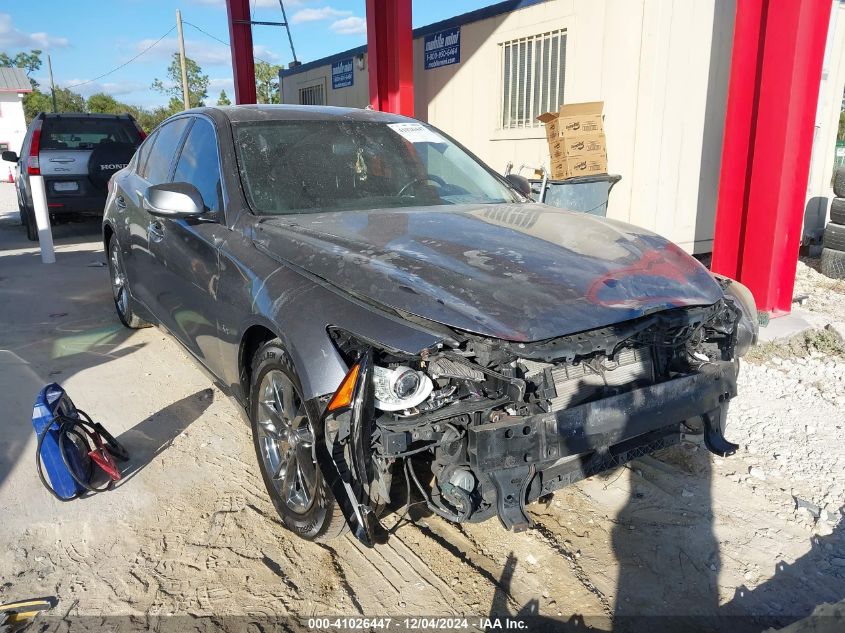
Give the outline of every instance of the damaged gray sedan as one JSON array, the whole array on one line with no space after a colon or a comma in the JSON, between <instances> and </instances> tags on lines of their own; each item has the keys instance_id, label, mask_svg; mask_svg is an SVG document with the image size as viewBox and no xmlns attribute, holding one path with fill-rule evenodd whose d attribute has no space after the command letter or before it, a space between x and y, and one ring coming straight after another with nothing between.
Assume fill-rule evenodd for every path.
<instances>
[{"instance_id":1,"label":"damaged gray sedan","mask_svg":"<svg viewBox=\"0 0 845 633\"><path fill-rule=\"evenodd\" d=\"M167 120L145 141L128 167L112 178L103 227L117 314L128 328L156 323L172 334L244 409L250 421L259 465L267 490L285 525L304 538L326 540L348 528L368 546L384 536L379 516L417 494L431 511L457 523L498 517L504 527L515 531L530 526L525 504L572 483L697 434L714 453L727 456L737 448L723 437L728 401L736 395L738 360L757 338L757 318L753 300L743 285L714 275L668 240L631 225L533 203L520 192L520 181L501 178L444 133L412 119L366 110L284 106L193 109Z\"/></svg>"}]
</instances>

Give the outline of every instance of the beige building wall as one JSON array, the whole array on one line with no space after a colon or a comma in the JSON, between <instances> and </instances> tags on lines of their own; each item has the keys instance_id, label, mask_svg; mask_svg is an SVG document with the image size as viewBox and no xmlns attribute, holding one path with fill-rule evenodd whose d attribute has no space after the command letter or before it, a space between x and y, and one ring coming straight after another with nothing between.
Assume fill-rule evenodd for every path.
<instances>
[{"instance_id":1,"label":"beige building wall","mask_svg":"<svg viewBox=\"0 0 845 633\"><path fill-rule=\"evenodd\" d=\"M735 6L734 0L551 0L528 7L461 26L461 63L430 70L423 70L423 38L415 39L415 108L417 118L431 122L463 143L500 173L507 163L548 166L549 160L543 127L503 130L500 125L502 84L501 45L510 40L566 28L565 102L604 101L609 170L623 177L611 194L608 215L661 233L690 251L709 252L712 242ZM354 87L331 91L330 65L283 78L284 102L297 103L299 87L321 80L326 84L327 104L362 107L368 103L366 70L359 71L356 64Z\"/></svg>"}]
</instances>

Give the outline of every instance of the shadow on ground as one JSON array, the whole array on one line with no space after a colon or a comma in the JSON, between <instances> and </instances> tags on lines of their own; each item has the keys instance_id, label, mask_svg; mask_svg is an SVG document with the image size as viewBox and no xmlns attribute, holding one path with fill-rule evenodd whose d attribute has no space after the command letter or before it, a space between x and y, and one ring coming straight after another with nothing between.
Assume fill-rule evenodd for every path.
<instances>
[{"instance_id":1,"label":"shadow on ground","mask_svg":"<svg viewBox=\"0 0 845 633\"><path fill-rule=\"evenodd\" d=\"M126 485L128 481L149 464L158 455L167 449L175 439L203 414L214 400L214 390L209 388L197 392L179 400L155 413L120 435L117 439L129 453L131 459L121 467L124 474L119 486Z\"/></svg>"}]
</instances>

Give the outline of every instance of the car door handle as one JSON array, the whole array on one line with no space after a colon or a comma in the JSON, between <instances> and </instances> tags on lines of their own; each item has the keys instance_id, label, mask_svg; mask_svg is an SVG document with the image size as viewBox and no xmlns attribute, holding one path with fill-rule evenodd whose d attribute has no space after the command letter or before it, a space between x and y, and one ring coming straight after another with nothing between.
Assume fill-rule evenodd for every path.
<instances>
[{"instance_id":1,"label":"car door handle","mask_svg":"<svg viewBox=\"0 0 845 633\"><path fill-rule=\"evenodd\" d=\"M50 157L49 162L60 163L65 163L76 162L76 159L67 157L68 158L51 158Z\"/></svg>"},{"instance_id":2,"label":"car door handle","mask_svg":"<svg viewBox=\"0 0 845 633\"><path fill-rule=\"evenodd\" d=\"M148 236L151 241L156 242L161 242L164 238L164 229L162 224L158 221L151 221L148 227Z\"/></svg>"},{"instance_id":3,"label":"car door handle","mask_svg":"<svg viewBox=\"0 0 845 633\"><path fill-rule=\"evenodd\" d=\"M115 199L115 203L118 209L121 210L125 210L127 206L127 205L123 196L122 195L118 195Z\"/></svg>"}]
</instances>

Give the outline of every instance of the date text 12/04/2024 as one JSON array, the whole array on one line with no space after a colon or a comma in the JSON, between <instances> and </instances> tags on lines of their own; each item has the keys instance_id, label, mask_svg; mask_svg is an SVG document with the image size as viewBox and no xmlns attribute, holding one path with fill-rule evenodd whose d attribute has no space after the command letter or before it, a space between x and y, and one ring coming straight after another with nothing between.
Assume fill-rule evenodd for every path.
<instances>
[{"instance_id":1,"label":"date text 12/04/2024","mask_svg":"<svg viewBox=\"0 0 845 633\"><path fill-rule=\"evenodd\" d=\"M309 618L306 622L308 629L345 631L383 629L388 630L411 631L428 631L435 630L452 631L477 629L486 630L528 630L528 622L516 618L480 616L478 617L410 617L399 618L387 617L327 617Z\"/></svg>"}]
</instances>

